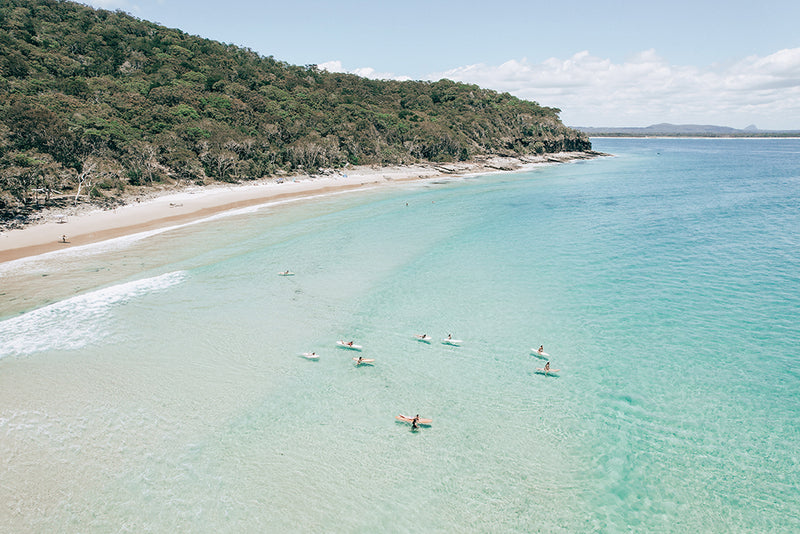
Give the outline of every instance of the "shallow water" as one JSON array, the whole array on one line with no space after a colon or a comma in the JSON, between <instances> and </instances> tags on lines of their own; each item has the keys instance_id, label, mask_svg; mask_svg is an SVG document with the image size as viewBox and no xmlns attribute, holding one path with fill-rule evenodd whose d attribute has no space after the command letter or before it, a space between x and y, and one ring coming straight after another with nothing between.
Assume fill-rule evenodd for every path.
<instances>
[{"instance_id":1,"label":"shallow water","mask_svg":"<svg viewBox=\"0 0 800 534\"><path fill-rule=\"evenodd\" d=\"M122 242L0 266L0 406L0 531L540 531L792 531L800 529L800 481L796 445L800 436L800 140L596 139L595 148L617 156L543 168L531 172L402 185L271 206ZM354 367L351 352L334 346L337 339L356 340L376 365ZM434 418L433 425L416 432L393 419L398 412ZM546 361L529 351L543 343L558 376L536 374ZM448 333L465 342L458 348L440 343ZM430 345L413 339L423 331L435 338ZM318 362L300 357L307 350L322 354Z\"/></svg>"}]
</instances>

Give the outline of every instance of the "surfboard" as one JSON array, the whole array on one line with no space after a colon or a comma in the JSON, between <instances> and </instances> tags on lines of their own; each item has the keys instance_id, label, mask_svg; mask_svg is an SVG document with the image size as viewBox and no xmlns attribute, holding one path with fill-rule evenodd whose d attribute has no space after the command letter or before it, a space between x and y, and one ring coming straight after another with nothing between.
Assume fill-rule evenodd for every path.
<instances>
[{"instance_id":1,"label":"surfboard","mask_svg":"<svg viewBox=\"0 0 800 534\"><path fill-rule=\"evenodd\" d=\"M443 344L455 346L459 346L463 341L461 340L445 338L442 341Z\"/></svg>"},{"instance_id":2,"label":"surfboard","mask_svg":"<svg viewBox=\"0 0 800 534\"><path fill-rule=\"evenodd\" d=\"M400 421L411 423L413 421L413 417L409 417L401 414L396 416L396 419ZM423 424L428 425L432 423L432 419L427 419L422 418L418 419L418 424Z\"/></svg>"},{"instance_id":3,"label":"surfboard","mask_svg":"<svg viewBox=\"0 0 800 534\"><path fill-rule=\"evenodd\" d=\"M281 276L294 276L295 274L295 273L288 271L284 272L279 272L278 275Z\"/></svg>"},{"instance_id":4,"label":"surfboard","mask_svg":"<svg viewBox=\"0 0 800 534\"><path fill-rule=\"evenodd\" d=\"M359 345L354 344L350 344L341 340L340 340L336 342L337 346L347 349L361 351L363 347Z\"/></svg>"},{"instance_id":5,"label":"surfboard","mask_svg":"<svg viewBox=\"0 0 800 534\"><path fill-rule=\"evenodd\" d=\"M367 363L372 363L376 360L372 359L361 359L360 363L359 360L358 362L359 358L354 357L353 360L360 364Z\"/></svg>"},{"instance_id":6,"label":"surfboard","mask_svg":"<svg viewBox=\"0 0 800 534\"><path fill-rule=\"evenodd\" d=\"M430 344L431 340L432 342L432 337L427 335L415 335L415 338L419 341L424 342Z\"/></svg>"},{"instance_id":7,"label":"surfboard","mask_svg":"<svg viewBox=\"0 0 800 534\"><path fill-rule=\"evenodd\" d=\"M541 356L549 357L551 356L547 353L542 351L543 352L539 352L538 349L532 348L530 349L532 353Z\"/></svg>"},{"instance_id":8,"label":"surfboard","mask_svg":"<svg viewBox=\"0 0 800 534\"><path fill-rule=\"evenodd\" d=\"M320 355L315 353L313 353L305 352L300 355L308 359L319 359Z\"/></svg>"},{"instance_id":9,"label":"surfboard","mask_svg":"<svg viewBox=\"0 0 800 534\"><path fill-rule=\"evenodd\" d=\"M546 370L543 368L537 368L537 371L541 372L541 374L551 374L556 373L560 371L560 369L552 369Z\"/></svg>"}]
</instances>

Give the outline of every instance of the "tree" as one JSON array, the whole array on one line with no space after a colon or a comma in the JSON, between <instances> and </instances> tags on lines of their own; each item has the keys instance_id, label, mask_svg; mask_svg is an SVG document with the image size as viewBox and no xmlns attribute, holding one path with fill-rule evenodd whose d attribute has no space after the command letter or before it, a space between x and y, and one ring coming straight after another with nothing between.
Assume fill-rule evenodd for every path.
<instances>
[{"instance_id":1,"label":"tree","mask_svg":"<svg viewBox=\"0 0 800 534\"><path fill-rule=\"evenodd\" d=\"M93 175L97 169L98 163L97 161L91 158L87 158L83 163L81 173L77 176L78 186L74 201L76 206L81 192L81 189L85 187L87 191L87 195L91 191L93 180Z\"/></svg>"}]
</instances>

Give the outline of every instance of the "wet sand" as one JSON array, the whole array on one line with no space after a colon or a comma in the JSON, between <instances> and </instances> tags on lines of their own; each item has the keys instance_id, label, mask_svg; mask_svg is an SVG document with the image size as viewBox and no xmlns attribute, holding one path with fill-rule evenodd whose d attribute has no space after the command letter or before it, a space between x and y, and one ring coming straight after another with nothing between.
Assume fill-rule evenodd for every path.
<instances>
[{"instance_id":1,"label":"wet sand","mask_svg":"<svg viewBox=\"0 0 800 534\"><path fill-rule=\"evenodd\" d=\"M17 229L0 232L0 263L50 252L66 247L80 246L150 230L167 227L202 219L221 212L275 201L349 190L396 182L450 176L520 171L541 165L596 157L596 153L579 153L552 154L521 159L509 158L489 158L476 162L383 167L358 167L322 176L297 176L280 179L273 178L242 184L217 184L203 187L197 186L180 190L164 191L142 201L134 201L114 209L55 209L44 212L41 222Z\"/></svg>"}]
</instances>

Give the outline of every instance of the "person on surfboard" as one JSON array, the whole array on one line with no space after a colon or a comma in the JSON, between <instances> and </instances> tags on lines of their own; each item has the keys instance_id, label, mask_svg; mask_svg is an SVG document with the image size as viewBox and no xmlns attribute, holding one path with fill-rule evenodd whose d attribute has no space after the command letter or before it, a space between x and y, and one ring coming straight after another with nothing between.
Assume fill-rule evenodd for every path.
<instances>
[{"instance_id":1,"label":"person on surfboard","mask_svg":"<svg viewBox=\"0 0 800 534\"><path fill-rule=\"evenodd\" d=\"M418 422L420 418L419 414L418 414L412 419L411 424L412 430L414 430L418 429Z\"/></svg>"},{"instance_id":2,"label":"person on surfboard","mask_svg":"<svg viewBox=\"0 0 800 534\"><path fill-rule=\"evenodd\" d=\"M540 345L539 349L538 350L539 353L543 353L544 352L543 345Z\"/></svg>"}]
</instances>

